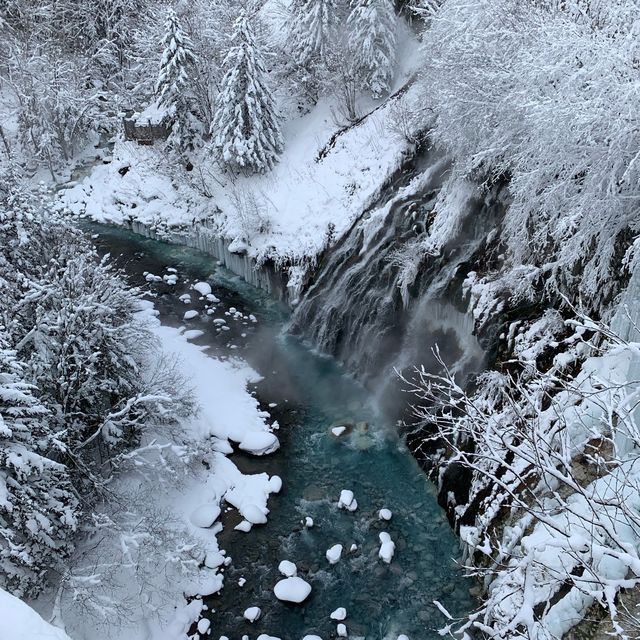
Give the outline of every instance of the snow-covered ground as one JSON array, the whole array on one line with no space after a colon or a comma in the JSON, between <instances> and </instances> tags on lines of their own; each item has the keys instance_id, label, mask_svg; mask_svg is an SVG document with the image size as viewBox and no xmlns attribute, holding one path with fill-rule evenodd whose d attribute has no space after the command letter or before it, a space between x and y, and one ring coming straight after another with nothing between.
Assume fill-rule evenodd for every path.
<instances>
[{"instance_id":1,"label":"snow-covered ground","mask_svg":"<svg viewBox=\"0 0 640 640\"><path fill-rule=\"evenodd\" d=\"M259 380L257 374L241 361L214 359L188 340L182 330L160 325L150 302L143 310L160 341L167 362L175 361L188 379L200 411L179 429L170 433L161 428L148 435L133 458L134 465L112 486L116 507L100 515L105 521L96 525L96 534L82 541L71 562L70 574L54 607L53 620L63 620L72 640L99 640L108 631L109 638L125 640L184 640L189 627L207 610L200 598L223 588L223 570L231 560L218 545L216 535L223 529L218 520L222 509L235 508L248 524L267 522L269 494L280 491L282 480L267 474L243 475L227 456L232 450L231 441L250 451L250 442L257 442L256 454L260 455L267 437L272 449L277 440L255 398L248 392L248 385ZM37 640L47 637L66 639L64 633L48 636L34 611L18 620L25 634L11 637ZM47 618L51 611L51 603L36 603ZM6 603L0 599L0 611Z\"/></svg>"},{"instance_id":2,"label":"snow-covered ground","mask_svg":"<svg viewBox=\"0 0 640 640\"><path fill-rule=\"evenodd\" d=\"M351 128L339 114L340 110L335 98L325 96L307 115L290 117L282 126L286 148L275 169L266 175L236 176L221 172L204 149L194 161L194 170L188 173L181 167L172 168L160 145L147 147L119 140L114 147L112 163L97 166L89 176L61 196L62 203L76 214L85 213L95 220L120 224L133 219L158 228L188 225L205 219L223 236L233 241L233 249L245 249L256 258L269 257L295 263L314 259L326 244L329 232L335 239L347 230L352 222L374 198L389 175L397 168L409 146L397 128L399 103L418 99L418 90L410 83L418 64L416 36L399 20L401 50L392 93L409 84L405 95L383 101L375 101L363 95L359 100L359 112L364 118Z\"/></svg>"}]
</instances>

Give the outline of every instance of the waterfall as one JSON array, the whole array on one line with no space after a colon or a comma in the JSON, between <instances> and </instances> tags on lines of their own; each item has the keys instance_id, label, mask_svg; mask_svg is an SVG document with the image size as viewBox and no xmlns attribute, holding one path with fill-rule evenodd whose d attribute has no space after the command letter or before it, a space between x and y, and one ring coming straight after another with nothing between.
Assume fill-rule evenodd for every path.
<instances>
[{"instance_id":1,"label":"waterfall","mask_svg":"<svg viewBox=\"0 0 640 640\"><path fill-rule=\"evenodd\" d=\"M436 343L444 359L460 376L476 372L484 365L484 353L476 337L472 318L467 314L461 283L469 268L465 269L479 254L489 233L495 228L503 211L496 189L483 197L472 198L464 206L461 225L439 256L422 258L404 297L401 290L401 269L394 257L424 235L439 191L448 175L448 163L434 152L425 156L414 171L395 181L384 191L376 205L363 214L336 246L326 256L312 284L295 310L290 329L295 334L303 336L321 351L336 357L381 396L388 395L395 382L394 368L405 370L419 364L433 371L437 365L432 351Z\"/></svg>"}]
</instances>

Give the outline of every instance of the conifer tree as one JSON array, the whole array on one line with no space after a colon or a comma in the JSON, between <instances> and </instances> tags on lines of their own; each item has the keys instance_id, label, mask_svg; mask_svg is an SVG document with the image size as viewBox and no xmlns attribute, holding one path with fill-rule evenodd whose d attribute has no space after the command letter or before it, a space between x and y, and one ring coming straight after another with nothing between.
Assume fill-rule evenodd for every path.
<instances>
[{"instance_id":1,"label":"conifer tree","mask_svg":"<svg viewBox=\"0 0 640 640\"><path fill-rule=\"evenodd\" d=\"M267 75L260 51L257 45L249 18L243 11L235 23L231 41L232 45L225 59L226 71L216 103L216 110L211 130L214 140L214 149L226 164L262 172L272 169L283 149L283 141L273 98L267 82Z\"/></svg>"},{"instance_id":2,"label":"conifer tree","mask_svg":"<svg viewBox=\"0 0 640 640\"><path fill-rule=\"evenodd\" d=\"M360 77L363 88L369 89L374 97L380 97L390 90L395 61L396 49L396 18L392 0L356 0L355 5L347 21L347 27L349 34L350 49L356 70Z\"/></svg>"},{"instance_id":3,"label":"conifer tree","mask_svg":"<svg viewBox=\"0 0 640 640\"><path fill-rule=\"evenodd\" d=\"M6 333L0 328L0 586L10 588L15 595L33 595L41 589L43 576L52 565L66 555L72 549L70 536L76 525L77 502L70 489L65 465L53 460L52 455L60 448L49 428L49 413L34 396L32 387L23 381L24 368L8 345Z\"/></svg>"},{"instance_id":4,"label":"conifer tree","mask_svg":"<svg viewBox=\"0 0 640 640\"><path fill-rule=\"evenodd\" d=\"M179 19L174 10L170 8L165 24L165 32L162 41L164 48L158 78L156 84L156 92L158 105L167 109L174 121L172 135L178 147L183 149L189 146L192 141L193 135L189 124L190 118L189 95L189 66L195 62L195 57L191 40L182 29Z\"/></svg>"},{"instance_id":5,"label":"conifer tree","mask_svg":"<svg viewBox=\"0 0 640 640\"><path fill-rule=\"evenodd\" d=\"M335 33L339 17L338 5L337 0L293 0L289 22L289 44L293 56L298 63L304 65L326 61L327 50L330 46Z\"/></svg>"}]
</instances>

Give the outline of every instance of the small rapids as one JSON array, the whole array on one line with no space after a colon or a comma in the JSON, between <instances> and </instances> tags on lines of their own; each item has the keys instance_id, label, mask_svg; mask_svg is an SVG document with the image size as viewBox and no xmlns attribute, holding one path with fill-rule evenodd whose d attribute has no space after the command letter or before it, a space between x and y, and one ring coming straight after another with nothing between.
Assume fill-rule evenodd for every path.
<instances>
[{"instance_id":1,"label":"small rapids","mask_svg":"<svg viewBox=\"0 0 640 640\"><path fill-rule=\"evenodd\" d=\"M460 546L435 500L435 490L398 436L394 423L378 411L368 392L345 373L332 358L319 356L284 331L290 317L285 309L196 250L144 238L126 230L90 224L99 251L111 253L135 285L146 287L164 323L181 326L186 306L178 299L194 281L207 280L219 300L216 317L233 307L245 315L254 314L258 323L247 323L226 315L229 331L219 331L213 317L202 312L187 325L204 333L194 340L218 358L243 357L265 378L255 389L264 407L279 423L280 451L260 459L237 452L231 457L244 473L277 473L285 480L282 492L269 498L269 522L246 534L233 529L238 520L236 511L225 511L219 542L232 560L225 572L225 587L220 595L208 598L213 639L225 635L235 640L245 635L255 639L261 632L287 640L301 640L305 634L316 634L326 640L336 635L336 623L329 616L338 607L346 607L349 638L392 639L404 632L411 640L436 640L439 628L447 622L432 602L437 599L454 614L464 615L473 608L470 586L459 565ZM345 295L334 288L329 315L334 327L325 334L343 357L349 344L373 357L373 345L366 349L367 341L384 339L396 302L383 300L385 296L395 297L392 271L374 277L375 269L359 271L344 249L334 287L347 287ZM301 606L278 602L273 593L281 560L296 562L299 574L313 586L312 594ZM378 559L379 535L387 530L397 547L390 565ZM144 272L163 275L169 266L177 269L178 284L146 283ZM446 305L430 310L444 333L457 317ZM354 513L338 509L337 502L342 489L352 489L359 505ZM324 553L337 542L345 547L341 561L331 566ZM252 625L243 618L245 608L260 606L264 615ZM347 304L349 293L359 295L361 306L379 299L381 304L373 304L372 321L357 301ZM390 522L382 522L377 515L382 507L394 512ZM330 433L335 424L348 427L339 438ZM384 228L378 235L378 246L384 247L388 236ZM309 516L316 525L308 529L301 522ZM415 347L405 342L407 362ZM361 287L354 280L361 275L368 279ZM350 317L340 320L339 309L345 309ZM318 306L323 298L318 288L315 298ZM373 289L370 300L365 291L367 283ZM385 271L384 259L376 267Z\"/></svg>"}]
</instances>

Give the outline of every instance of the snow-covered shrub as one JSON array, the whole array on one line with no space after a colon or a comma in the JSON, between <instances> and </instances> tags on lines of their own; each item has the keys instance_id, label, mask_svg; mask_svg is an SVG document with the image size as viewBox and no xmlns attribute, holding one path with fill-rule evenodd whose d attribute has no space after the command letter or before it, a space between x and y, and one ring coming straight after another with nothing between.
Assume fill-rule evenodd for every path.
<instances>
[{"instance_id":1,"label":"snow-covered shrub","mask_svg":"<svg viewBox=\"0 0 640 640\"><path fill-rule=\"evenodd\" d=\"M25 382L25 367L17 358L14 350L8 347L9 341L5 332L0 329L0 585L19 595L34 595L42 586L46 572L54 563L67 556L72 547L72 536L76 528L78 502L69 481L67 468L58 460L64 457L65 447L56 436L49 411L36 398L37 389Z\"/></svg>"},{"instance_id":2,"label":"snow-covered shrub","mask_svg":"<svg viewBox=\"0 0 640 640\"><path fill-rule=\"evenodd\" d=\"M623 341L606 326L581 315L564 322L558 312L550 311L535 322L513 324L505 338L510 356L499 369L481 374L473 392L464 391L440 359L444 374L436 375L419 370L411 388L421 400L416 410L421 427L432 432L428 438L442 448L434 456L466 468L471 474L468 499L458 505L451 494L448 500L467 548L471 574L481 577L487 596L481 608L460 625L461 630L474 629L494 637L558 638L576 624L595 601L606 608L618 633L617 591L640 585L640 423L636 406L640 381L635 377L640 361L640 345Z\"/></svg>"},{"instance_id":3,"label":"snow-covered shrub","mask_svg":"<svg viewBox=\"0 0 640 640\"><path fill-rule=\"evenodd\" d=\"M512 0L447 0L436 14L424 38L424 100L436 110L437 118L432 134L434 141L450 150L456 161L455 171L465 176L508 177L513 201L503 224L510 265L530 264L538 267L548 294L579 289L584 299L597 305L614 294L622 254L639 227L637 185L640 175L638 159L639 134L636 121L638 40L637 3L631 0L609 3L578 0L535 2Z\"/></svg>"},{"instance_id":4,"label":"snow-covered shrub","mask_svg":"<svg viewBox=\"0 0 640 640\"><path fill-rule=\"evenodd\" d=\"M35 593L45 585L43 575L62 561L70 551L76 522L88 518L92 506L109 493L103 490L118 470L127 466L133 448L144 438L146 428L173 428L179 418L194 410L190 394L173 367L159 358L157 345L139 313L139 295L128 288L106 259L100 260L87 239L78 231L46 209L46 202L20 192L8 194L0 204L0 285L3 291L0 311L0 581L14 591Z\"/></svg>"}]
</instances>

